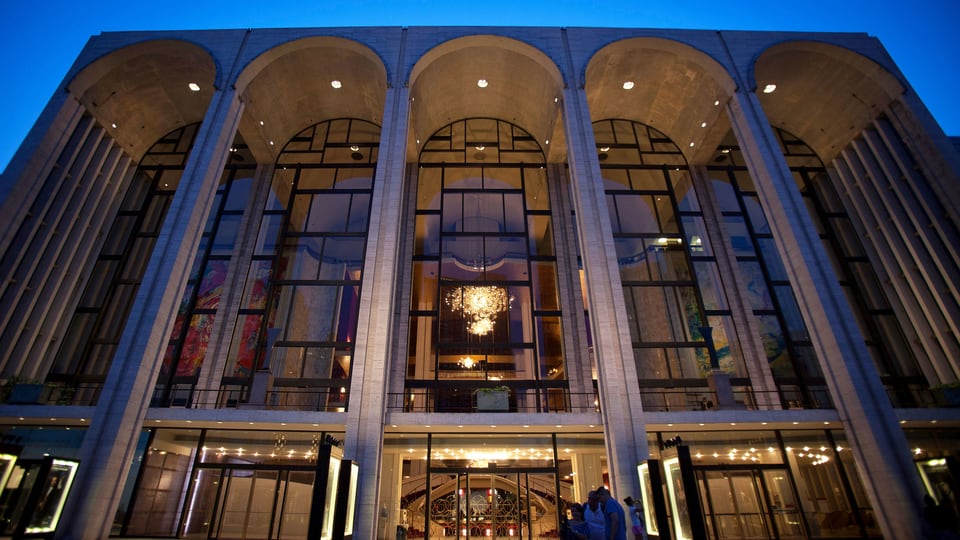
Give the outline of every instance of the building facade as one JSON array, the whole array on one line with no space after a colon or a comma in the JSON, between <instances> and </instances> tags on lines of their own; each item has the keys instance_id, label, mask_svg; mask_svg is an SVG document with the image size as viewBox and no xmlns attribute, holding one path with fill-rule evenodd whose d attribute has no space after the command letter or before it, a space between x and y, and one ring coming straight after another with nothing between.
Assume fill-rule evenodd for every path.
<instances>
[{"instance_id":1,"label":"building facade","mask_svg":"<svg viewBox=\"0 0 960 540\"><path fill-rule=\"evenodd\" d=\"M663 538L913 538L921 531L924 493L956 516L960 450L958 306L960 156L877 40L864 34L569 28L396 27L103 33L91 38L6 170L0 184L0 380L1 535L45 534L64 539L119 537L246 538L557 537L568 505L601 486L643 500L649 534Z\"/></svg>"}]
</instances>

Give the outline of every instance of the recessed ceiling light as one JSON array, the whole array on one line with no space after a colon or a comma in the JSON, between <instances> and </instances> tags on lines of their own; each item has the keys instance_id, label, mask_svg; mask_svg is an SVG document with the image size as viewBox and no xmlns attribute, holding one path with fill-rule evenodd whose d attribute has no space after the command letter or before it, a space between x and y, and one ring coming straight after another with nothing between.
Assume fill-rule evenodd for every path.
<instances>
[{"instance_id":1,"label":"recessed ceiling light","mask_svg":"<svg viewBox=\"0 0 960 540\"><path fill-rule=\"evenodd\" d=\"M335 89L339 89L343 86L342 85L341 81L337 80L332 80L331 82L331 86Z\"/></svg>"},{"instance_id":2,"label":"recessed ceiling light","mask_svg":"<svg viewBox=\"0 0 960 540\"><path fill-rule=\"evenodd\" d=\"M719 106L720 102L719 100L715 100L714 105L715 106Z\"/></svg>"},{"instance_id":3,"label":"recessed ceiling light","mask_svg":"<svg viewBox=\"0 0 960 540\"><path fill-rule=\"evenodd\" d=\"M626 90L630 90L630 89L634 88L635 83L632 81L626 81L622 84L622 88Z\"/></svg>"},{"instance_id":4,"label":"recessed ceiling light","mask_svg":"<svg viewBox=\"0 0 960 540\"><path fill-rule=\"evenodd\" d=\"M489 84L487 80L485 79L479 79L477 82L477 86L481 88L486 88Z\"/></svg>"},{"instance_id":5,"label":"recessed ceiling light","mask_svg":"<svg viewBox=\"0 0 960 540\"><path fill-rule=\"evenodd\" d=\"M193 82L188 83L188 87L191 91L196 92L200 91L200 87L197 83Z\"/></svg>"},{"instance_id":6,"label":"recessed ceiling light","mask_svg":"<svg viewBox=\"0 0 960 540\"><path fill-rule=\"evenodd\" d=\"M272 141L269 141L269 145L273 146L274 145L274 141L270 140Z\"/></svg>"},{"instance_id":7,"label":"recessed ceiling light","mask_svg":"<svg viewBox=\"0 0 960 540\"><path fill-rule=\"evenodd\" d=\"M357 145L351 145L350 148L351 151L355 152L359 151L359 146Z\"/></svg>"},{"instance_id":8,"label":"recessed ceiling light","mask_svg":"<svg viewBox=\"0 0 960 540\"><path fill-rule=\"evenodd\" d=\"M558 103L559 99L558 97L555 97L554 102L557 103Z\"/></svg>"},{"instance_id":9,"label":"recessed ceiling light","mask_svg":"<svg viewBox=\"0 0 960 540\"><path fill-rule=\"evenodd\" d=\"M549 140L545 140L545 144L547 144L547 146L550 142Z\"/></svg>"},{"instance_id":10,"label":"recessed ceiling light","mask_svg":"<svg viewBox=\"0 0 960 540\"><path fill-rule=\"evenodd\" d=\"M702 122L700 126L701 128L705 128L707 126L707 122Z\"/></svg>"},{"instance_id":11,"label":"recessed ceiling light","mask_svg":"<svg viewBox=\"0 0 960 540\"><path fill-rule=\"evenodd\" d=\"M113 123L111 124L112 128L116 129L117 128L117 124L115 123Z\"/></svg>"},{"instance_id":12,"label":"recessed ceiling light","mask_svg":"<svg viewBox=\"0 0 960 540\"><path fill-rule=\"evenodd\" d=\"M259 125L262 126L264 125L264 121L260 120L262 121L259 121Z\"/></svg>"},{"instance_id":13,"label":"recessed ceiling light","mask_svg":"<svg viewBox=\"0 0 960 540\"><path fill-rule=\"evenodd\" d=\"M600 150L602 152L607 152L611 149L610 148L609 146L603 146L605 147L601 147Z\"/></svg>"},{"instance_id":14,"label":"recessed ceiling light","mask_svg":"<svg viewBox=\"0 0 960 540\"><path fill-rule=\"evenodd\" d=\"M689 144L690 147L694 147L695 146L695 142L692 142L692 140Z\"/></svg>"},{"instance_id":15,"label":"recessed ceiling light","mask_svg":"<svg viewBox=\"0 0 960 540\"><path fill-rule=\"evenodd\" d=\"M776 90L777 86L776 84L768 84L763 88L763 93L767 94L772 93Z\"/></svg>"}]
</instances>

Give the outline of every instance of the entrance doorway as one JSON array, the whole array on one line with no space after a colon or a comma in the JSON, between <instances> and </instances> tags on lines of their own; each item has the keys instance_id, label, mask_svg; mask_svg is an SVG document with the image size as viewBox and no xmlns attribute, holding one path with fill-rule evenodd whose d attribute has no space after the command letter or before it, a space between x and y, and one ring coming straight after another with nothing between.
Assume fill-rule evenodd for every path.
<instances>
[{"instance_id":1,"label":"entrance doorway","mask_svg":"<svg viewBox=\"0 0 960 540\"><path fill-rule=\"evenodd\" d=\"M183 534L185 538L231 540L263 539L270 540L298 540L307 538L315 471L309 470L234 468L198 468L194 474L194 487L187 505Z\"/></svg>"},{"instance_id":2,"label":"entrance doorway","mask_svg":"<svg viewBox=\"0 0 960 540\"><path fill-rule=\"evenodd\" d=\"M795 493L786 469L782 468L703 468L696 471L702 497L708 536L717 540L738 539L746 540L775 538L783 540L801 539L806 538Z\"/></svg>"},{"instance_id":3,"label":"entrance doorway","mask_svg":"<svg viewBox=\"0 0 960 540\"><path fill-rule=\"evenodd\" d=\"M431 485L424 502L430 531L446 538L533 538L552 535L558 531L557 476L554 472L514 471L493 473L461 470L431 474Z\"/></svg>"}]
</instances>

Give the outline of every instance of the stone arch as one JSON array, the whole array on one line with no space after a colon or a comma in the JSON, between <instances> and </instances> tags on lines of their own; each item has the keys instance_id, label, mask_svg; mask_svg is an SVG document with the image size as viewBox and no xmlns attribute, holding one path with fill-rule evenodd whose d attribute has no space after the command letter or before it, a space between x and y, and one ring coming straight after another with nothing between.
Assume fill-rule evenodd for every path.
<instances>
[{"instance_id":1,"label":"stone arch","mask_svg":"<svg viewBox=\"0 0 960 540\"><path fill-rule=\"evenodd\" d=\"M409 79L411 102L411 123L408 157L413 162L419 153L419 141L424 141L439 128L461 118L479 117L498 118L520 126L531 134L544 149L550 161L562 160L563 151L560 100L565 84L557 65L539 49L515 39L492 35L475 35L449 40L426 52L412 68ZM481 78L487 82L486 87L479 87Z\"/></svg>"},{"instance_id":2,"label":"stone arch","mask_svg":"<svg viewBox=\"0 0 960 540\"><path fill-rule=\"evenodd\" d=\"M284 143L307 127L326 120L347 117L360 119L381 125L388 83L387 69L379 56L366 46L349 39L325 36L313 36L287 42L265 51L247 64L237 78L235 85L246 107L238 129L260 163L274 161ZM339 87L334 87L333 81L339 81Z\"/></svg>"},{"instance_id":3,"label":"stone arch","mask_svg":"<svg viewBox=\"0 0 960 540\"><path fill-rule=\"evenodd\" d=\"M593 55L585 69L584 80L592 120L615 118L629 119L654 127L675 141L690 163L707 160L711 155L707 149L715 148L730 126L721 106L736 91L736 84L725 67L707 54L685 43L656 37L639 37L621 40L607 45ZM629 89L625 87L628 82L634 85Z\"/></svg>"},{"instance_id":4,"label":"stone arch","mask_svg":"<svg viewBox=\"0 0 960 540\"><path fill-rule=\"evenodd\" d=\"M771 124L792 133L807 143L825 162L829 162L858 134L904 92L904 87L896 77L879 64L857 52L835 45L812 41L787 41L772 46L760 53L751 69L750 80L757 92L758 98ZM776 84L776 90L765 94L762 89L769 84Z\"/></svg>"},{"instance_id":5,"label":"stone arch","mask_svg":"<svg viewBox=\"0 0 960 540\"><path fill-rule=\"evenodd\" d=\"M164 39L146 41L127 46L97 59L81 70L67 85L67 89L131 156L138 159L162 136L180 127L202 121L215 91L223 76L218 65L208 50L188 41ZM191 88L191 84L196 85L196 91Z\"/></svg>"}]
</instances>

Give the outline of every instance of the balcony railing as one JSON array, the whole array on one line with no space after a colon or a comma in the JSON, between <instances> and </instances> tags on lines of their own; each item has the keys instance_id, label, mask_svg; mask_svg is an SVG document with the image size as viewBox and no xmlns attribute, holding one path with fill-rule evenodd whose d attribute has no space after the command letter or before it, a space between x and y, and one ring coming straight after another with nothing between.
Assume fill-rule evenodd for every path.
<instances>
[{"instance_id":1,"label":"balcony railing","mask_svg":"<svg viewBox=\"0 0 960 540\"><path fill-rule=\"evenodd\" d=\"M201 389L185 385L176 385L170 388L156 388L150 407L167 408L202 408L211 409L244 408L268 410L286 410L332 412L346 412L348 392L339 387L288 388L284 387L268 390L262 403L251 402L249 387L237 385L224 386L216 389Z\"/></svg>"}]
</instances>

